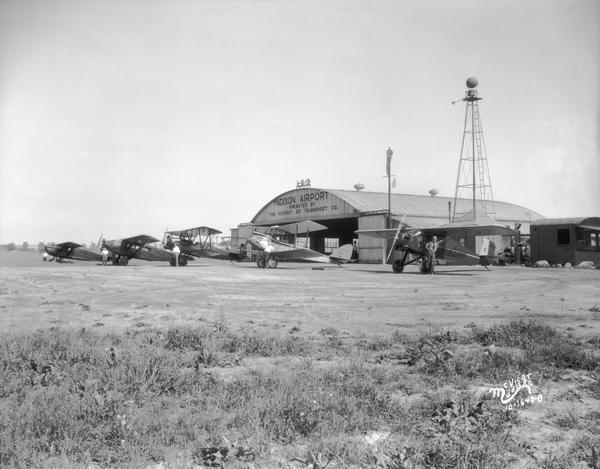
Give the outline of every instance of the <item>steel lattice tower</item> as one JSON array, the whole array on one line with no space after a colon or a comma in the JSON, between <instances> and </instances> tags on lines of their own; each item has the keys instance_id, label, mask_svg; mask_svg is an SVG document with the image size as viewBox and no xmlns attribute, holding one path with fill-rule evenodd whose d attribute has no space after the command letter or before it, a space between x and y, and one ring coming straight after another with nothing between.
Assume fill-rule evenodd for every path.
<instances>
[{"instance_id":1,"label":"steel lattice tower","mask_svg":"<svg viewBox=\"0 0 600 469\"><path fill-rule=\"evenodd\" d=\"M474 220L479 213L485 213L495 218L495 210L493 202L493 195L479 110L478 101L482 99L478 97L476 88L478 84L477 78L471 77L466 80L467 89L463 100L466 104L464 127L454 200L452 218L453 222L457 214L461 215L472 210ZM464 199L470 199L471 203L467 204Z\"/></svg>"}]
</instances>

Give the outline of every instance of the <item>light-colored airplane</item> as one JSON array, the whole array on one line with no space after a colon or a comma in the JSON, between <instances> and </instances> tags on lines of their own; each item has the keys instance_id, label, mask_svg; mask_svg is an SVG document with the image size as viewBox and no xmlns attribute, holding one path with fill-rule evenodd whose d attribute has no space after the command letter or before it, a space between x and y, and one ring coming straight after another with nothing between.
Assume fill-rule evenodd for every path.
<instances>
[{"instance_id":1,"label":"light-colored airplane","mask_svg":"<svg viewBox=\"0 0 600 469\"><path fill-rule=\"evenodd\" d=\"M70 242L56 243L48 243L44 245L42 252L45 252L54 257L50 261L54 260L61 261L64 259L80 260L87 261L102 261L102 256L96 251L85 248L80 244L68 241Z\"/></svg>"},{"instance_id":2,"label":"light-colored airplane","mask_svg":"<svg viewBox=\"0 0 600 469\"><path fill-rule=\"evenodd\" d=\"M164 247L171 250L175 245L179 246L181 253L187 255L191 256L234 261L240 261L244 259L244 253L232 250L230 245L225 237L220 236L222 232L213 228L202 226L182 230L166 231L163 243Z\"/></svg>"},{"instance_id":3,"label":"light-colored airplane","mask_svg":"<svg viewBox=\"0 0 600 469\"><path fill-rule=\"evenodd\" d=\"M486 265L482 257L464 246L460 239L465 239L469 236L516 236L518 232L497 222L487 215L481 215L474 219L467 219L442 225L435 228L421 228L415 227L407 228L404 224L404 217L402 222L397 228L357 230L357 234L376 238L387 239L389 248L386 262L391 263L393 271L397 273L403 272L406 265L418 264L421 273L432 273L434 266L430 264L430 257L427 247L427 243L433 242L437 250L444 259L446 263L468 265ZM396 251L397 255L392 256Z\"/></svg>"},{"instance_id":4,"label":"light-colored airplane","mask_svg":"<svg viewBox=\"0 0 600 469\"><path fill-rule=\"evenodd\" d=\"M148 235L138 235L136 236L121 239L109 240L102 239L99 244L101 248L105 248L113 254L111 262L115 265L127 265L130 259L134 258L149 261L165 261L175 265L174 253L160 246L160 240ZM194 260L190 256L183 254L179 254L179 266L185 266L189 260Z\"/></svg>"},{"instance_id":5,"label":"light-colored airplane","mask_svg":"<svg viewBox=\"0 0 600 469\"><path fill-rule=\"evenodd\" d=\"M265 232L255 231L247 238L246 245L250 247L247 252L258 254L257 266L261 268L276 268L279 261L302 262L335 263L339 265L350 260L353 247L350 243L333 250L329 256L310 249L306 246L311 232L327 229L328 228L313 221L304 221L297 223L271 227ZM305 247L299 247L296 243L296 239L301 234L305 235Z\"/></svg>"}]
</instances>

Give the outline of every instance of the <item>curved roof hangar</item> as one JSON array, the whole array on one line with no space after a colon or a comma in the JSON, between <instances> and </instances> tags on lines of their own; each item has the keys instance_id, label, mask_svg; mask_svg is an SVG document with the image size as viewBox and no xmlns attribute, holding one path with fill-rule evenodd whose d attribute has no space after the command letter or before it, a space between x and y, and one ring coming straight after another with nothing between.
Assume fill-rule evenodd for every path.
<instances>
[{"instance_id":1,"label":"curved roof hangar","mask_svg":"<svg viewBox=\"0 0 600 469\"><path fill-rule=\"evenodd\" d=\"M317 221L324 220L357 217L388 210L388 194L384 192L374 192L343 190L310 188L298 188L283 193L277 196L264 206L251 220L252 225L271 225L309 219ZM391 193L391 211L394 216L406 216L405 223L410 226L426 227L435 227L448 222L449 210L448 204L454 202L454 198L446 197ZM494 207L495 217L499 222L511 223L516 221L529 223L534 220L544 218L540 214L521 206L507 202L491 201L486 203ZM471 199L459 199L459 203L467 209L472 205Z\"/></svg>"}]
</instances>

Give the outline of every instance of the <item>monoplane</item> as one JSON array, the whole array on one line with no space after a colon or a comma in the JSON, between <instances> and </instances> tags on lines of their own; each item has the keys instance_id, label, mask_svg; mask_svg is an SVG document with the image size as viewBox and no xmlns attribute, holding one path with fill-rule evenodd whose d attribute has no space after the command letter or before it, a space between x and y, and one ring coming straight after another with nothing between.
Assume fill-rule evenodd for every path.
<instances>
[{"instance_id":1,"label":"monoplane","mask_svg":"<svg viewBox=\"0 0 600 469\"><path fill-rule=\"evenodd\" d=\"M55 260L60 261L64 259L80 260L87 261L102 261L102 256L98 252L85 248L80 244L68 241L69 242L57 243L48 243L44 245L42 252L47 252L53 258L49 261Z\"/></svg>"},{"instance_id":2,"label":"monoplane","mask_svg":"<svg viewBox=\"0 0 600 469\"><path fill-rule=\"evenodd\" d=\"M353 248L351 244L347 244L333 250L330 255L322 254L307 247L310 232L327 229L328 228L313 221L304 221L298 223L269 227L266 232L255 231L247 238L246 245L250 247L247 253L254 253L258 254L257 263L258 268L276 268L279 261L302 262L335 263L339 265L350 260ZM299 246L296 241L301 233L304 237L305 247Z\"/></svg>"},{"instance_id":3,"label":"monoplane","mask_svg":"<svg viewBox=\"0 0 600 469\"><path fill-rule=\"evenodd\" d=\"M465 246L463 240L468 237L481 236L516 236L518 232L497 222L488 216L482 215L473 220L463 220L446 224L433 228L406 227L403 220L397 228L357 230L357 234L376 238L387 239L389 248L386 262L391 264L394 272L399 273L404 271L405 266L418 263L421 273L429 273L433 271L433 266L429 266L430 260L426 244L434 240L437 250L434 258L443 258L445 263L468 265L486 265L487 261Z\"/></svg>"},{"instance_id":4,"label":"monoplane","mask_svg":"<svg viewBox=\"0 0 600 469\"><path fill-rule=\"evenodd\" d=\"M171 263L171 265L175 265L174 253L160 246L160 240L148 235L138 235L136 236L121 239L109 240L102 239L100 243L100 247L105 248L113 254L111 262L115 265L127 265L130 259L134 258L149 261L166 261ZM193 257L183 254L179 254L179 266L185 266L189 260L193 260Z\"/></svg>"},{"instance_id":5,"label":"monoplane","mask_svg":"<svg viewBox=\"0 0 600 469\"><path fill-rule=\"evenodd\" d=\"M234 261L240 261L244 259L244 254L242 250L234 251L231 247L226 238L221 236L222 232L216 229L204 226L199 227L165 232L165 238L163 241L164 248L171 249L176 245L178 245L182 254L191 256Z\"/></svg>"}]
</instances>

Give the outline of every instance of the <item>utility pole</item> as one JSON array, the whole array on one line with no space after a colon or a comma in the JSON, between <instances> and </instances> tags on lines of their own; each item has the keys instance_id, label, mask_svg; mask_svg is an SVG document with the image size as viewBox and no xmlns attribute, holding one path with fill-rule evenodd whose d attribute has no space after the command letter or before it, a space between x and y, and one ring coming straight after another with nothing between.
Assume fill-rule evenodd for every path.
<instances>
[{"instance_id":1,"label":"utility pole","mask_svg":"<svg viewBox=\"0 0 600 469\"><path fill-rule=\"evenodd\" d=\"M388 198L387 221L387 228L392 228L391 217L391 161L393 152L390 146L387 151L387 157L386 170L388 181Z\"/></svg>"}]
</instances>

